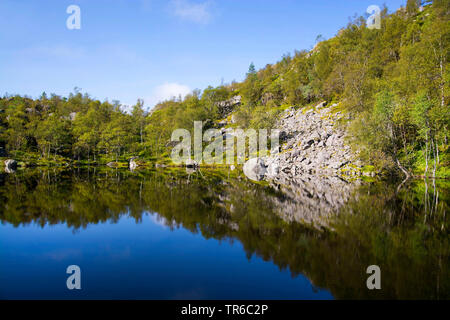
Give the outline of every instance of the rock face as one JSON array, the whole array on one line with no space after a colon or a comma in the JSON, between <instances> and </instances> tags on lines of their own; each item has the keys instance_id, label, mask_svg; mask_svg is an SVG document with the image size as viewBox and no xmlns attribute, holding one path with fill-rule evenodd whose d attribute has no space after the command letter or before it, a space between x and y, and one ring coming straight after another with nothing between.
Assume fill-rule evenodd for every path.
<instances>
[{"instance_id":1,"label":"rock face","mask_svg":"<svg viewBox=\"0 0 450 320\"><path fill-rule=\"evenodd\" d=\"M217 102L218 110L221 117L225 117L233 111L235 107L239 106L241 103L241 96L239 95L224 101Z\"/></svg>"},{"instance_id":2,"label":"rock face","mask_svg":"<svg viewBox=\"0 0 450 320\"><path fill-rule=\"evenodd\" d=\"M7 159L9 160L5 160L5 168L8 170L13 170L17 169L17 163L16 161L12 159Z\"/></svg>"},{"instance_id":3,"label":"rock face","mask_svg":"<svg viewBox=\"0 0 450 320\"><path fill-rule=\"evenodd\" d=\"M273 169L267 171L266 178L272 179L282 175L286 175L291 178L301 175L310 174L327 176L346 175L352 175L356 174L361 170L357 170L360 165L357 155L353 153L351 149L344 141L346 135L345 130L337 126L336 122L344 116L339 112L333 112L332 110L336 105L326 107L326 103L323 102L314 108L306 111L304 109L296 110L292 108L285 111L279 120L277 126L281 131L280 138L281 148L281 152L263 159L266 166Z\"/></svg>"},{"instance_id":4,"label":"rock face","mask_svg":"<svg viewBox=\"0 0 450 320\"><path fill-rule=\"evenodd\" d=\"M292 108L285 111L280 117L276 127L280 130L280 152L264 158L254 158L247 161L244 166L244 172L247 177L253 180L268 180L271 186L283 193L284 197L273 199L274 205L284 220L311 223L320 226L327 225L328 218L338 211L340 207L346 203L352 195L354 190L361 184L361 180L347 179L356 175L361 164L357 157L345 143L345 130L337 126L336 122L344 116L340 113L331 111L336 105L328 107L324 101L311 110L296 110Z\"/></svg>"}]
</instances>

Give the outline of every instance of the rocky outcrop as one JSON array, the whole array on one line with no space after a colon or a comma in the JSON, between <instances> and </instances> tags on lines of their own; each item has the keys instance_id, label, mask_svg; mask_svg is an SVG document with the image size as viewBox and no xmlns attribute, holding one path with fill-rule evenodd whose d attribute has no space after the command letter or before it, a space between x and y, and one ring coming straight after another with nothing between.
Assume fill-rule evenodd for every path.
<instances>
[{"instance_id":1,"label":"rocky outcrop","mask_svg":"<svg viewBox=\"0 0 450 320\"><path fill-rule=\"evenodd\" d=\"M268 157L249 159L244 166L244 172L247 177L255 181L268 180L270 185L281 192L285 196L273 198L274 205L284 220L310 223L320 226L327 225L328 218L347 202L361 182L357 179L348 179L358 175L361 164L357 156L345 142L346 130L336 124L344 115L340 112L335 112L336 105L328 106L324 102L308 110L291 108L285 111L279 119L277 126L280 130L280 151Z\"/></svg>"},{"instance_id":2,"label":"rocky outcrop","mask_svg":"<svg viewBox=\"0 0 450 320\"><path fill-rule=\"evenodd\" d=\"M235 108L241 104L241 96L239 95L231 98L227 100L218 102L216 104L218 108L219 114L222 118L225 117L232 112Z\"/></svg>"},{"instance_id":3,"label":"rocky outcrop","mask_svg":"<svg viewBox=\"0 0 450 320\"><path fill-rule=\"evenodd\" d=\"M72 112L67 116L62 116L61 118L65 119L66 120L72 121L72 122L76 119L77 113L78 112ZM49 115L49 116L54 114L52 113L50 114Z\"/></svg>"},{"instance_id":4,"label":"rocky outcrop","mask_svg":"<svg viewBox=\"0 0 450 320\"><path fill-rule=\"evenodd\" d=\"M327 107L325 101L314 108L305 111L304 109L296 110L292 108L284 112L276 126L281 130L280 138L281 142L280 152L264 159L265 166L272 169L267 170L266 178L275 178L281 174L292 178L304 174L310 174L327 176L344 175L355 175L360 172L359 168L361 164L357 156L345 142L345 138L346 134L345 129L337 125L338 121L343 118L342 112L334 112L333 110L337 105Z\"/></svg>"},{"instance_id":5,"label":"rocky outcrop","mask_svg":"<svg viewBox=\"0 0 450 320\"><path fill-rule=\"evenodd\" d=\"M74 121L76 119L77 113L78 112L71 112L69 115L69 119L70 121Z\"/></svg>"}]
</instances>

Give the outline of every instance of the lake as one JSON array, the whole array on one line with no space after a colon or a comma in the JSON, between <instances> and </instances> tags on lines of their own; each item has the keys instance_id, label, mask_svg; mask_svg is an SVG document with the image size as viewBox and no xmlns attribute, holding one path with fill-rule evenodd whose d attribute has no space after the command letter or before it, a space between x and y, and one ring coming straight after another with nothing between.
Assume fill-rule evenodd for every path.
<instances>
[{"instance_id":1,"label":"lake","mask_svg":"<svg viewBox=\"0 0 450 320\"><path fill-rule=\"evenodd\" d=\"M0 298L7 299L369 299L450 299L450 241L447 215L449 206L449 181L442 180L376 181L346 181L338 178L304 177L292 185L253 183L237 171L168 169L131 171L94 167L86 168L49 170L29 169L0 175ZM66 267L77 264L81 270L81 290L68 290ZM381 290L369 290L366 284L369 265L378 265L381 271Z\"/></svg>"}]
</instances>

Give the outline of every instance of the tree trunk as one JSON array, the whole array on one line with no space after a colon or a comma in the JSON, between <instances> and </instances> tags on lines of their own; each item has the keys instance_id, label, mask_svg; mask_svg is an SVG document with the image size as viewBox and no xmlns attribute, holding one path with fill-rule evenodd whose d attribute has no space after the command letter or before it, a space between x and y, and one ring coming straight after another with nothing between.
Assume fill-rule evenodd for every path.
<instances>
[{"instance_id":1,"label":"tree trunk","mask_svg":"<svg viewBox=\"0 0 450 320\"><path fill-rule=\"evenodd\" d=\"M405 174L407 180L410 176L410 174L401 164L400 162L396 157L395 161L396 159L396 163L400 170Z\"/></svg>"},{"instance_id":2,"label":"tree trunk","mask_svg":"<svg viewBox=\"0 0 450 320\"><path fill-rule=\"evenodd\" d=\"M428 132L426 135L426 141L425 156L426 165L425 170L425 176L427 176L428 168Z\"/></svg>"},{"instance_id":3,"label":"tree trunk","mask_svg":"<svg viewBox=\"0 0 450 320\"><path fill-rule=\"evenodd\" d=\"M433 173L433 177L436 177L436 173L437 161L437 145L438 144L434 143L434 154L433 152L434 158L434 164Z\"/></svg>"},{"instance_id":4,"label":"tree trunk","mask_svg":"<svg viewBox=\"0 0 450 320\"><path fill-rule=\"evenodd\" d=\"M440 64L440 68L441 82L440 86L441 92L441 107L444 107L445 103L445 99L444 88L445 84L444 80L443 63L442 57L441 55Z\"/></svg>"},{"instance_id":5,"label":"tree trunk","mask_svg":"<svg viewBox=\"0 0 450 320\"><path fill-rule=\"evenodd\" d=\"M437 138L435 141L436 145L437 158L437 162L438 166L440 164L439 151L439 146L437 140Z\"/></svg>"}]
</instances>

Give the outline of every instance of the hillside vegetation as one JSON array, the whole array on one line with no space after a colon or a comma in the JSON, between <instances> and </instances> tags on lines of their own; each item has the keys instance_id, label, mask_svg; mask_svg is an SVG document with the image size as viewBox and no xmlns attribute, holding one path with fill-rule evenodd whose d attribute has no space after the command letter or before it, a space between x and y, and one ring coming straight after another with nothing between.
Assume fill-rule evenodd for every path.
<instances>
[{"instance_id":1,"label":"hillside vegetation","mask_svg":"<svg viewBox=\"0 0 450 320\"><path fill-rule=\"evenodd\" d=\"M450 39L450 0L440 0L424 3L414 0L408 0L406 6L389 15L386 7L382 12L381 29L369 29L363 17L355 18L333 38L321 41L310 51L300 51L283 56L280 61L258 70L251 64L244 81L194 91L183 99L174 99L160 103L149 113L145 111L142 101L138 101L131 112L125 112L118 102L101 102L77 91L66 98L55 95L48 97L45 93L37 99L18 96L6 96L0 99L0 145L10 156L26 161L40 161L62 159L89 161L125 159L131 155L138 155L144 159L160 159L170 154L169 142L172 131L177 128L193 129L193 121L205 121L204 129L216 126L223 116L218 107L218 102L240 95L243 101L234 111L235 125L246 128L272 128L279 112L288 107L304 108L324 100L338 102L339 111L346 113L351 145L360 151L360 155L365 162L387 172L408 172L423 175L446 177L450 175L448 141L450 89L450 71L448 67Z\"/></svg>"}]
</instances>

